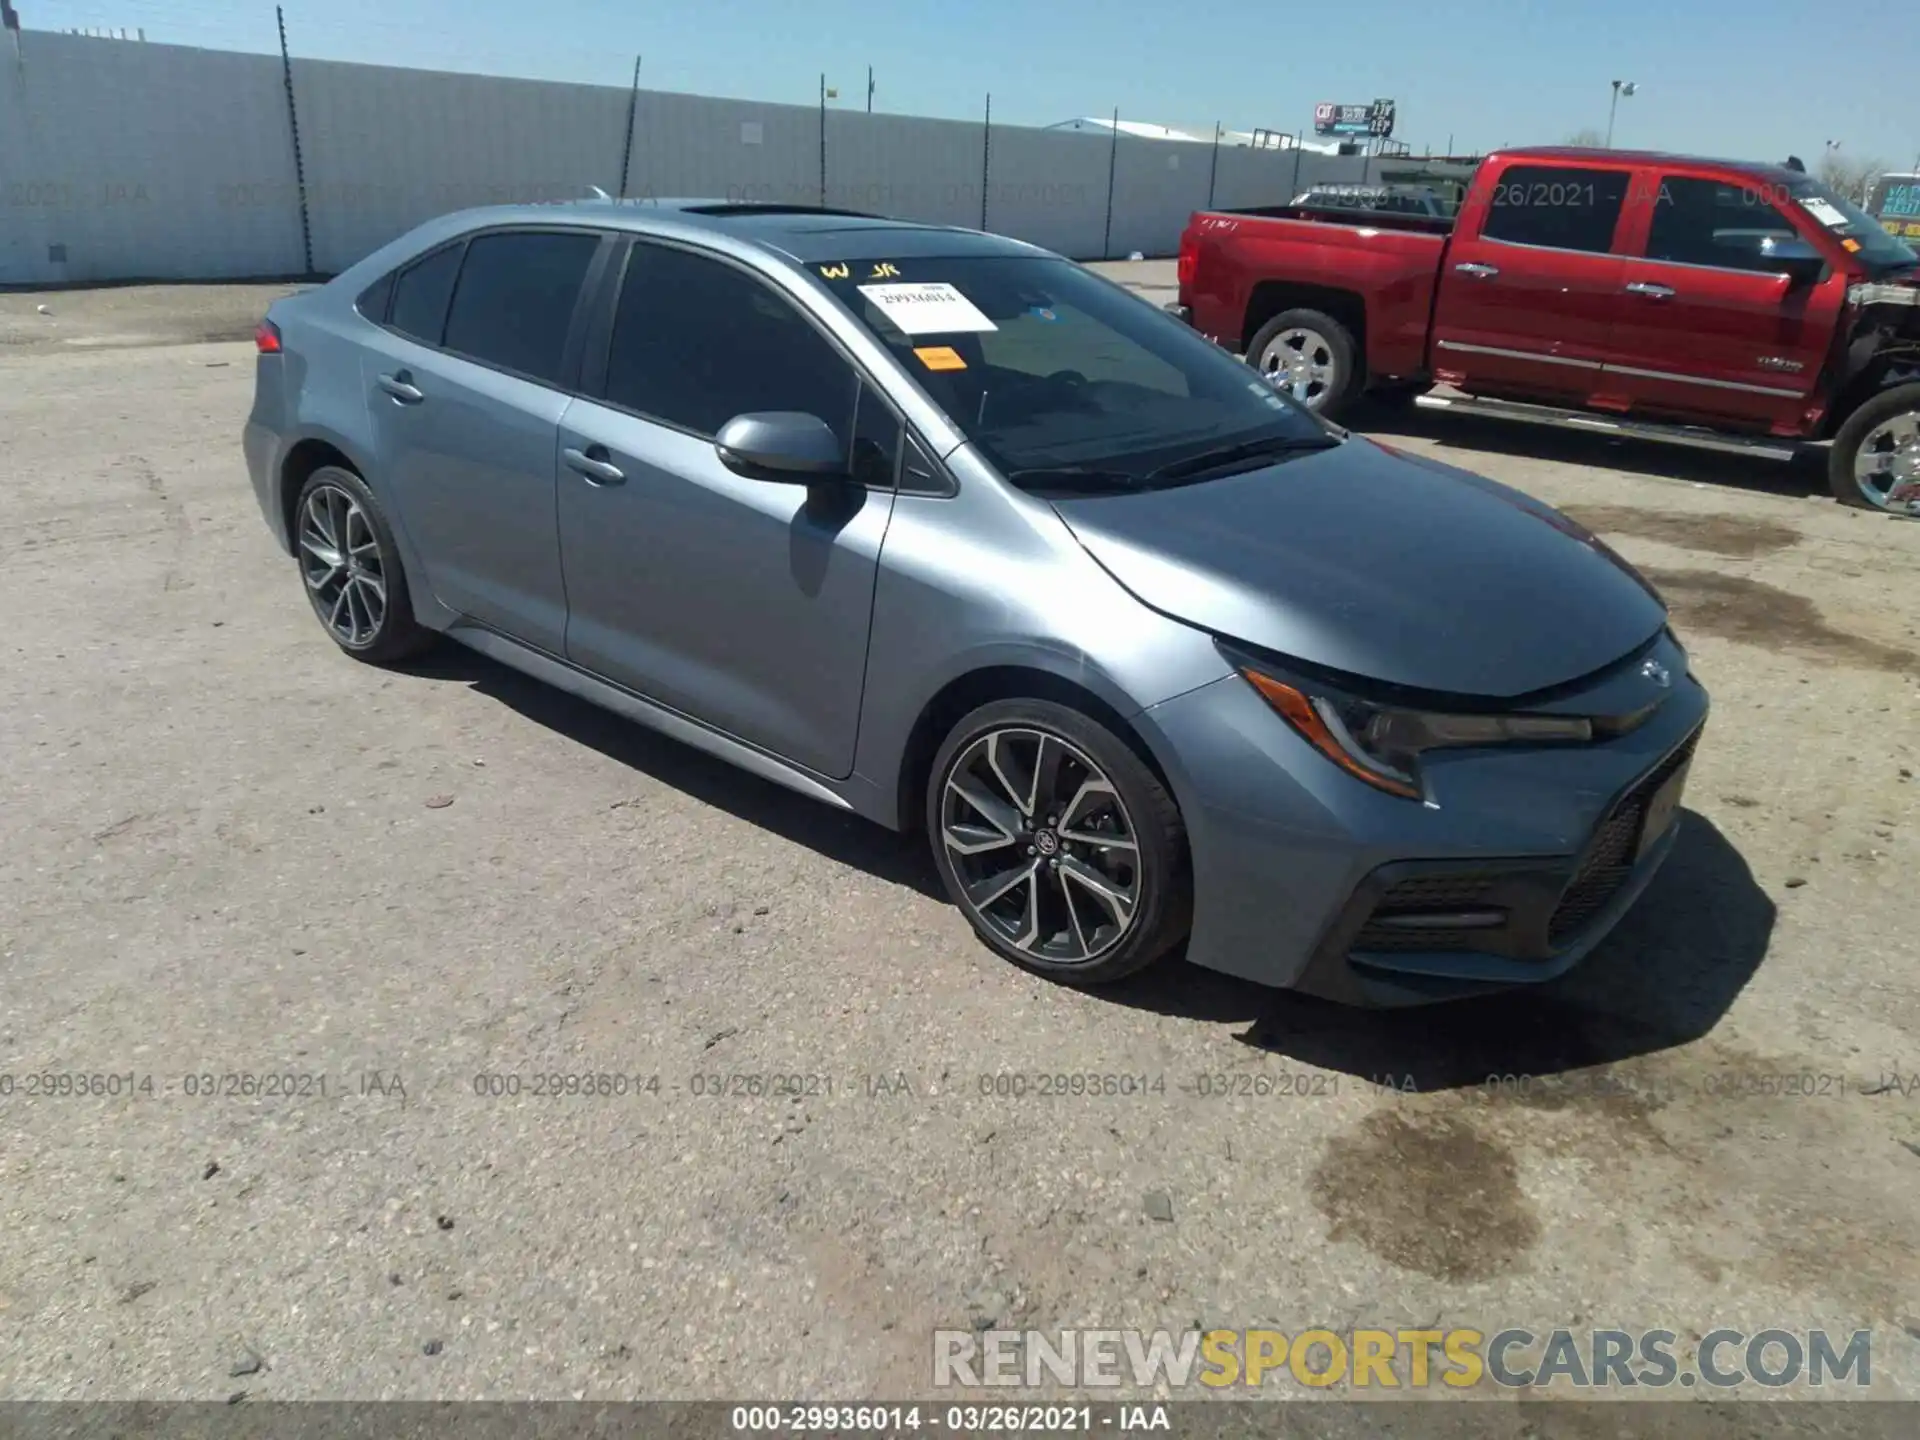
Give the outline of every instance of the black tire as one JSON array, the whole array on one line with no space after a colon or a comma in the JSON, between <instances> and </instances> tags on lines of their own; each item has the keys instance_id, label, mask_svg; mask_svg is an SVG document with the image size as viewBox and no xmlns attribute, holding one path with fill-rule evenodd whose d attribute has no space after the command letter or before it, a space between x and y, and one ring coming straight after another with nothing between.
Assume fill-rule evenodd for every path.
<instances>
[{"instance_id":1,"label":"black tire","mask_svg":"<svg viewBox=\"0 0 1920 1440\"><path fill-rule=\"evenodd\" d=\"M1261 326L1247 346L1246 362L1269 374L1272 370L1268 351L1288 331L1305 331L1318 335L1325 342L1329 372L1323 389L1311 393L1304 402L1307 408L1333 421L1350 409L1361 388L1362 376L1360 348L1345 323L1320 311L1302 308L1284 311Z\"/></svg>"},{"instance_id":2,"label":"black tire","mask_svg":"<svg viewBox=\"0 0 1920 1440\"><path fill-rule=\"evenodd\" d=\"M1870 433L1885 422L1903 414L1920 415L1920 383L1898 385L1876 395L1861 406L1840 427L1833 440L1828 463L1828 482L1833 495L1842 504L1885 513L1916 514L1904 504L1896 507L1877 502L1866 494L1856 479L1855 468L1857 458Z\"/></svg>"},{"instance_id":3,"label":"black tire","mask_svg":"<svg viewBox=\"0 0 1920 1440\"><path fill-rule=\"evenodd\" d=\"M1097 986L1137 973L1175 950L1186 938L1192 914L1192 884L1185 829L1175 800L1148 765L1106 726L1077 710L1042 699L993 701L956 723L934 758L926 794L925 821L930 846L948 896L991 950L1034 973L1076 984ZM1055 743L1057 790L1082 803L1054 831L1037 812L1008 832L956 795L949 811L949 780L978 792L977 776L990 741L1013 785L999 787L1000 795L1030 783L1035 765L1020 758L1039 751L1037 735ZM973 883L982 889L999 882L997 849L1006 848L1009 871L1031 870L1032 887L976 907L959 866L975 867L975 856L956 854L947 841L949 820L970 816L981 822L969 828L989 842ZM1108 894L1131 896L1122 925L1117 908L1080 875L1105 884ZM1117 809L1087 783L1090 776L1110 785ZM1083 833L1118 841L1112 846L1081 843ZM1026 947L1016 941L1015 925L1034 937ZM1041 830L1055 837L1051 852Z\"/></svg>"},{"instance_id":4,"label":"black tire","mask_svg":"<svg viewBox=\"0 0 1920 1440\"><path fill-rule=\"evenodd\" d=\"M357 474L340 466L321 466L307 478L290 514L295 556L303 587L318 619L336 645L351 657L373 664L393 664L421 654L438 640L437 632L419 624L413 612L407 580L392 533L376 498ZM347 567L329 565L324 555L331 552L309 546L325 540L318 527L321 515L347 532L354 576L316 584L313 577L322 571L344 575ZM383 597L376 619L369 603L369 582L378 586ZM356 520L333 497L343 494L350 498L360 518ZM354 593L340 599L350 585Z\"/></svg>"}]
</instances>

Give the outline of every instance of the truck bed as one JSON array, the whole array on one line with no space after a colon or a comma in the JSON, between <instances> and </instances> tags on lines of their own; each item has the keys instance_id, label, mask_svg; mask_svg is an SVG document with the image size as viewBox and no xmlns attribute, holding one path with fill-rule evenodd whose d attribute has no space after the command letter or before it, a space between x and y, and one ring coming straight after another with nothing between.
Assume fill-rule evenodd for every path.
<instances>
[{"instance_id":1,"label":"truck bed","mask_svg":"<svg viewBox=\"0 0 1920 1440\"><path fill-rule=\"evenodd\" d=\"M1435 289L1454 225L1450 219L1385 212L1274 206L1197 212L1190 220L1183 247L1181 304L1189 307L1194 327L1237 352L1250 346L1264 317L1282 308L1319 306L1364 334L1369 366L1380 375L1416 374L1425 369L1427 337ZM1321 297L1367 296L1363 315ZM1265 293L1285 290L1286 300ZM1281 285L1267 277L1286 277Z\"/></svg>"},{"instance_id":2,"label":"truck bed","mask_svg":"<svg viewBox=\"0 0 1920 1440\"><path fill-rule=\"evenodd\" d=\"M1451 232L1454 222L1452 218L1413 214L1403 211L1372 210L1357 207L1276 205L1211 211L1203 213L1350 225L1363 225L1374 228L1397 229L1444 235Z\"/></svg>"}]
</instances>

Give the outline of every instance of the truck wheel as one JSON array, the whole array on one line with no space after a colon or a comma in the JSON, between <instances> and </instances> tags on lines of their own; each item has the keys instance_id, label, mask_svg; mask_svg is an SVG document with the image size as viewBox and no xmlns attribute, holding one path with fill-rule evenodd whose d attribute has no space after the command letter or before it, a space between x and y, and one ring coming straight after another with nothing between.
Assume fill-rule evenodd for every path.
<instances>
[{"instance_id":1,"label":"truck wheel","mask_svg":"<svg viewBox=\"0 0 1920 1440\"><path fill-rule=\"evenodd\" d=\"M1294 309L1279 314L1259 329L1248 348L1247 360L1308 410L1334 419L1348 403L1356 387L1358 347L1346 326L1330 315L1311 309Z\"/></svg>"},{"instance_id":2,"label":"truck wheel","mask_svg":"<svg viewBox=\"0 0 1920 1440\"><path fill-rule=\"evenodd\" d=\"M1920 517L1920 383L1896 386L1867 401L1847 419L1836 434L1829 459L1829 484L1836 498L1843 504Z\"/></svg>"}]
</instances>

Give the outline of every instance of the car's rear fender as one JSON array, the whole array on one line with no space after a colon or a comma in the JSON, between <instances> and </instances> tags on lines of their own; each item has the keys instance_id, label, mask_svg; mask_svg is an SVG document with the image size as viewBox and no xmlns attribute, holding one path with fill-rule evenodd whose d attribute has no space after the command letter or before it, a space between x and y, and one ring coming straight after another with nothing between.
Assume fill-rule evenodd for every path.
<instances>
[{"instance_id":1,"label":"car's rear fender","mask_svg":"<svg viewBox=\"0 0 1920 1440\"><path fill-rule=\"evenodd\" d=\"M297 298L275 317L281 331L282 351L278 357L261 357L263 369L278 362L277 378L257 385L254 418L249 422L247 446L263 511L282 549L293 549L292 509L307 478L322 464L342 464L360 476L379 502L407 574L418 577L426 573L375 445L362 378L362 350L366 333L373 328L328 286ZM441 629L458 617L434 599L423 584L408 587L419 622ZM279 423L269 421L278 389ZM266 452L255 460L256 446Z\"/></svg>"}]
</instances>

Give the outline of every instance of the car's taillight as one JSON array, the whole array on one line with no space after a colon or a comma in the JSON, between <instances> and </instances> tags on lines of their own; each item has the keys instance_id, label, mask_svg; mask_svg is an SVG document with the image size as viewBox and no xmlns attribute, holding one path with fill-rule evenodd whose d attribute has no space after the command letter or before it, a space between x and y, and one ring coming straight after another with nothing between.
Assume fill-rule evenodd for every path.
<instances>
[{"instance_id":1,"label":"car's taillight","mask_svg":"<svg viewBox=\"0 0 1920 1440\"><path fill-rule=\"evenodd\" d=\"M254 335L257 351L261 354L277 354L282 352L282 341L280 332L275 324L263 319L256 328Z\"/></svg>"},{"instance_id":2,"label":"car's taillight","mask_svg":"<svg viewBox=\"0 0 1920 1440\"><path fill-rule=\"evenodd\" d=\"M1198 252L1197 239L1190 230L1182 235L1177 254L1177 281L1183 290L1193 282L1197 268Z\"/></svg>"}]
</instances>

